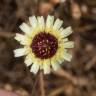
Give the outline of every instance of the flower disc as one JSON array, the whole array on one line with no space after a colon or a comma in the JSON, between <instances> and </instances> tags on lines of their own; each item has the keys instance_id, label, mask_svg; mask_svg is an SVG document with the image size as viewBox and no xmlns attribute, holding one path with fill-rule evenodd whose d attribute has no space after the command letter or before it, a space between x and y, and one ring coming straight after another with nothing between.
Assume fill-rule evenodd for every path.
<instances>
[{"instance_id":1,"label":"flower disc","mask_svg":"<svg viewBox=\"0 0 96 96\"><path fill-rule=\"evenodd\" d=\"M58 42L55 36L54 36L49 33L42 32L38 34L33 38L31 46L32 50L36 57L43 59L47 59L50 58L55 55L56 52L58 47Z\"/></svg>"}]
</instances>

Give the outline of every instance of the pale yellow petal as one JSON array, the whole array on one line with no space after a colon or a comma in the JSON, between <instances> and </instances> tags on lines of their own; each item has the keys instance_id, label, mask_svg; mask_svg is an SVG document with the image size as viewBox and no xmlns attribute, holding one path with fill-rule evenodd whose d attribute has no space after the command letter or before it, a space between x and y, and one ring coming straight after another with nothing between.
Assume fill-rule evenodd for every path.
<instances>
[{"instance_id":1,"label":"pale yellow petal","mask_svg":"<svg viewBox=\"0 0 96 96\"><path fill-rule=\"evenodd\" d=\"M53 26L54 20L54 16L52 16L48 15L46 22L46 29L54 27Z\"/></svg>"},{"instance_id":2,"label":"pale yellow petal","mask_svg":"<svg viewBox=\"0 0 96 96\"><path fill-rule=\"evenodd\" d=\"M23 41L25 37L26 36L18 33L16 33L15 40L19 41Z\"/></svg>"},{"instance_id":3,"label":"pale yellow petal","mask_svg":"<svg viewBox=\"0 0 96 96\"><path fill-rule=\"evenodd\" d=\"M54 24L53 29L58 30L59 30L63 23L63 21L59 19L56 19L55 23Z\"/></svg>"},{"instance_id":4,"label":"pale yellow petal","mask_svg":"<svg viewBox=\"0 0 96 96\"><path fill-rule=\"evenodd\" d=\"M40 62L34 62L32 66L31 67L30 72L33 72L35 74L39 71L40 65L38 63Z\"/></svg>"},{"instance_id":5,"label":"pale yellow petal","mask_svg":"<svg viewBox=\"0 0 96 96\"><path fill-rule=\"evenodd\" d=\"M65 51L63 56L62 56L65 60L70 61L71 61L72 57L72 55L66 52Z\"/></svg>"},{"instance_id":6,"label":"pale yellow petal","mask_svg":"<svg viewBox=\"0 0 96 96\"><path fill-rule=\"evenodd\" d=\"M28 54L25 59L25 62L23 62L27 65L25 66L30 66L33 62L32 55L30 54Z\"/></svg>"},{"instance_id":7,"label":"pale yellow petal","mask_svg":"<svg viewBox=\"0 0 96 96\"><path fill-rule=\"evenodd\" d=\"M24 35L17 33L16 32L15 40L19 41L21 43L19 44L26 45L30 45L32 41L31 38L25 35Z\"/></svg>"},{"instance_id":8,"label":"pale yellow petal","mask_svg":"<svg viewBox=\"0 0 96 96\"><path fill-rule=\"evenodd\" d=\"M74 42L73 41L69 41L69 42L64 43L64 48L73 48L74 46Z\"/></svg>"},{"instance_id":9,"label":"pale yellow petal","mask_svg":"<svg viewBox=\"0 0 96 96\"><path fill-rule=\"evenodd\" d=\"M64 58L61 57L57 60L59 64L62 64L64 62Z\"/></svg>"},{"instance_id":10,"label":"pale yellow petal","mask_svg":"<svg viewBox=\"0 0 96 96\"><path fill-rule=\"evenodd\" d=\"M21 30L27 34L30 34L31 32L30 26L28 25L29 24L23 23L19 26Z\"/></svg>"},{"instance_id":11,"label":"pale yellow petal","mask_svg":"<svg viewBox=\"0 0 96 96\"><path fill-rule=\"evenodd\" d=\"M43 66L44 74L49 74L50 72L50 60L44 60L43 62Z\"/></svg>"},{"instance_id":12,"label":"pale yellow petal","mask_svg":"<svg viewBox=\"0 0 96 96\"><path fill-rule=\"evenodd\" d=\"M15 49L14 51L14 55L15 57L19 57L25 55L26 51L25 48L18 48L20 49Z\"/></svg>"},{"instance_id":13,"label":"pale yellow petal","mask_svg":"<svg viewBox=\"0 0 96 96\"><path fill-rule=\"evenodd\" d=\"M62 46L62 44L65 44L63 43L68 42L68 38L63 38L65 39L61 38L58 42L58 44Z\"/></svg>"},{"instance_id":14,"label":"pale yellow petal","mask_svg":"<svg viewBox=\"0 0 96 96\"><path fill-rule=\"evenodd\" d=\"M59 32L62 32L64 29L62 26L59 30Z\"/></svg>"},{"instance_id":15,"label":"pale yellow petal","mask_svg":"<svg viewBox=\"0 0 96 96\"><path fill-rule=\"evenodd\" d=\"M72 28L70 27L68 27L65 29L61 32L60 32L63 38L67 37L68 36L72 33Z\"/></svg>"},{"instance_id":16,"label":"pale yellow petal","mask_svg":"<svg viewBox=\"0 0 96 96\"><path fill-rule=\"evenodd\" d=\"M35 28L37 27L37 18L35 16L31 16L30 18L29 16L29 21L32 27Z\"/></svg>"},{"instance_id":17,"label":"pale yellow petal","mask_svg":"<svg viewBox=\"0 0 96 96\"><path fill-rule=\"evenodd\" d=\"M60 64L59 66L58 62L53 62L55 61L51 60L51 65L53 70L56 71L60 68Z\"/></svg>"},{"instance_id":18,"label":"pale yellow petal","mask_svg":"<svg viewBox=\"0 0 96 96\"><path fill-rule=\"evenodd\" d=\"M54 58L54 62L56 58L56 61L59 63L57 64L62 64L64 61L64 59L62 55L64 55L61 53L66 52L66 50L62 48L58 50L54 57L55 59ZM64 52L64 50L65 50L65 51Z\"/></svg>"},{"instance_id":19,"label":"pale yellow petal","mask_svg":"<svg viewBox=\"0 0 96 96\"><path fill-rule=\"evenodd\" d=\"M40 31L44 31L45 26L44 17L42 16L38 17L40 16L37 17L38 22L38 26L40 29Z\"/></svg>"}]
</instances>

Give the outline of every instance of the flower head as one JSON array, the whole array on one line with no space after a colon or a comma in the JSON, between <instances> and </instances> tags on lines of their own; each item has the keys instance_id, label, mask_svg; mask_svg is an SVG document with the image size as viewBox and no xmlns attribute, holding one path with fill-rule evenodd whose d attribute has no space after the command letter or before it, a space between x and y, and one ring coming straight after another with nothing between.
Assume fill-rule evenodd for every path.
<instances>
[{"instance_id":1,"label":"flower head","mask_svg":"<svg viewBox=\"0 0 96 96\"><path fill-rule=\"evenodd\" d=\"M43 70L44 72L44 74L46 74L50 73L51 69L56 70L59 68L60 68L60 64L63 64L61 63L65 61L63 60L71 61L72 55L68 53L68 49L74 47L74 43L73 42L68 40L67 36L69 36L72 32L72 31L71 27L68 27L65 29L62 27L63 21L59 19L54 20L54 16L51 16L49 14L45 23L43 16L39 16L36 18L35 16L29 17L29 24L23 23L20 25L20 29L25 33L22 34L16 33L15 39L20 42L21 45L23 45L23 48L21 48L14 50L15 57L19 57L24 55L25 57L25 63L27 66L31 66L31 67L30 71L34 73L35 75L38 71L39 70Z\"/></svg>"}]
</instances>

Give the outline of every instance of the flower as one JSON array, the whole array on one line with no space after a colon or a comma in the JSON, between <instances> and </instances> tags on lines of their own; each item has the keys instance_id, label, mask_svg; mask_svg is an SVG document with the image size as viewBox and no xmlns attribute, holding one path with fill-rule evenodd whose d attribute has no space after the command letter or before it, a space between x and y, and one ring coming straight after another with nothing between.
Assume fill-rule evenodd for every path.
<instances>
[{"instance_id":1,"label":"flower","mask_svg":"<svg viewBox=\"0 0 96 96\"><path fill-rule=\"evenodd\" d=\"M15 57L19 57L24 55L25 57L25 63L27 66L31 66L31 67L30 71L34 73L35 75L39 70L43 70L44 71L44 75L45 74L51 73L50 72L52 68L55 72L59 67L60 69L60 64L66 60L71 62L72 56L68 51L69 48L73 48L74 46L74 42L68 40L67 36L69 36L72 32L72 31L71 27L68 27L65 29L62 27L63 21L59 19L54 20L54 16L50 16L49 14L45 23L44 18L43 16L39 16L37 17L33 16L29 17L29 24L23 23L20 25L20 29L25 33L22 34L16 33L15 39L20 42L21 45L23 45L23 48L21 48L14 50Z\"/></svg>"}]
</instances>

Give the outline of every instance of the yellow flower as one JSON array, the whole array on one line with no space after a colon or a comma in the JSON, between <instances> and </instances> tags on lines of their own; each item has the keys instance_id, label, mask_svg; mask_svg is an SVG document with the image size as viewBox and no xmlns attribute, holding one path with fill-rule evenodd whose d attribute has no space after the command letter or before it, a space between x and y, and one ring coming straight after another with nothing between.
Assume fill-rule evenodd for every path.
<instances>
[{"instance_id":1,"label":"yellow flower","mask_svg":"<svg viewBox=\"0 0 96 96\"><path fill-rule=\"evenodd\" d=\"M31 67L30 71L34 73L35 75L39 70L43 70L44 71L44 75L45 74L51 73L50 72L52 68L55 72L59 67L60 69L60 64L63 64L61 63L65 61L63 60L71 61L72 55L68 53L68 49L74 47L74 42L68 40L67 36L69 36L72 32L72 31L71 27L68 27L65 29L62 27L63 21L59 19L54 20L54 16L51 16L49 14L45 23L44 18L43 16L34 17L36 16L29 17L29 24L23 23L20 25L20 29L25 33L22 34L16 33L15 39L20 42L21 45L23 45L23 48L21 48L14 50L15 57L19 57L24 55L25 57L25 63L27 66L31 66Z\"/></svg>"}]
</instances>

